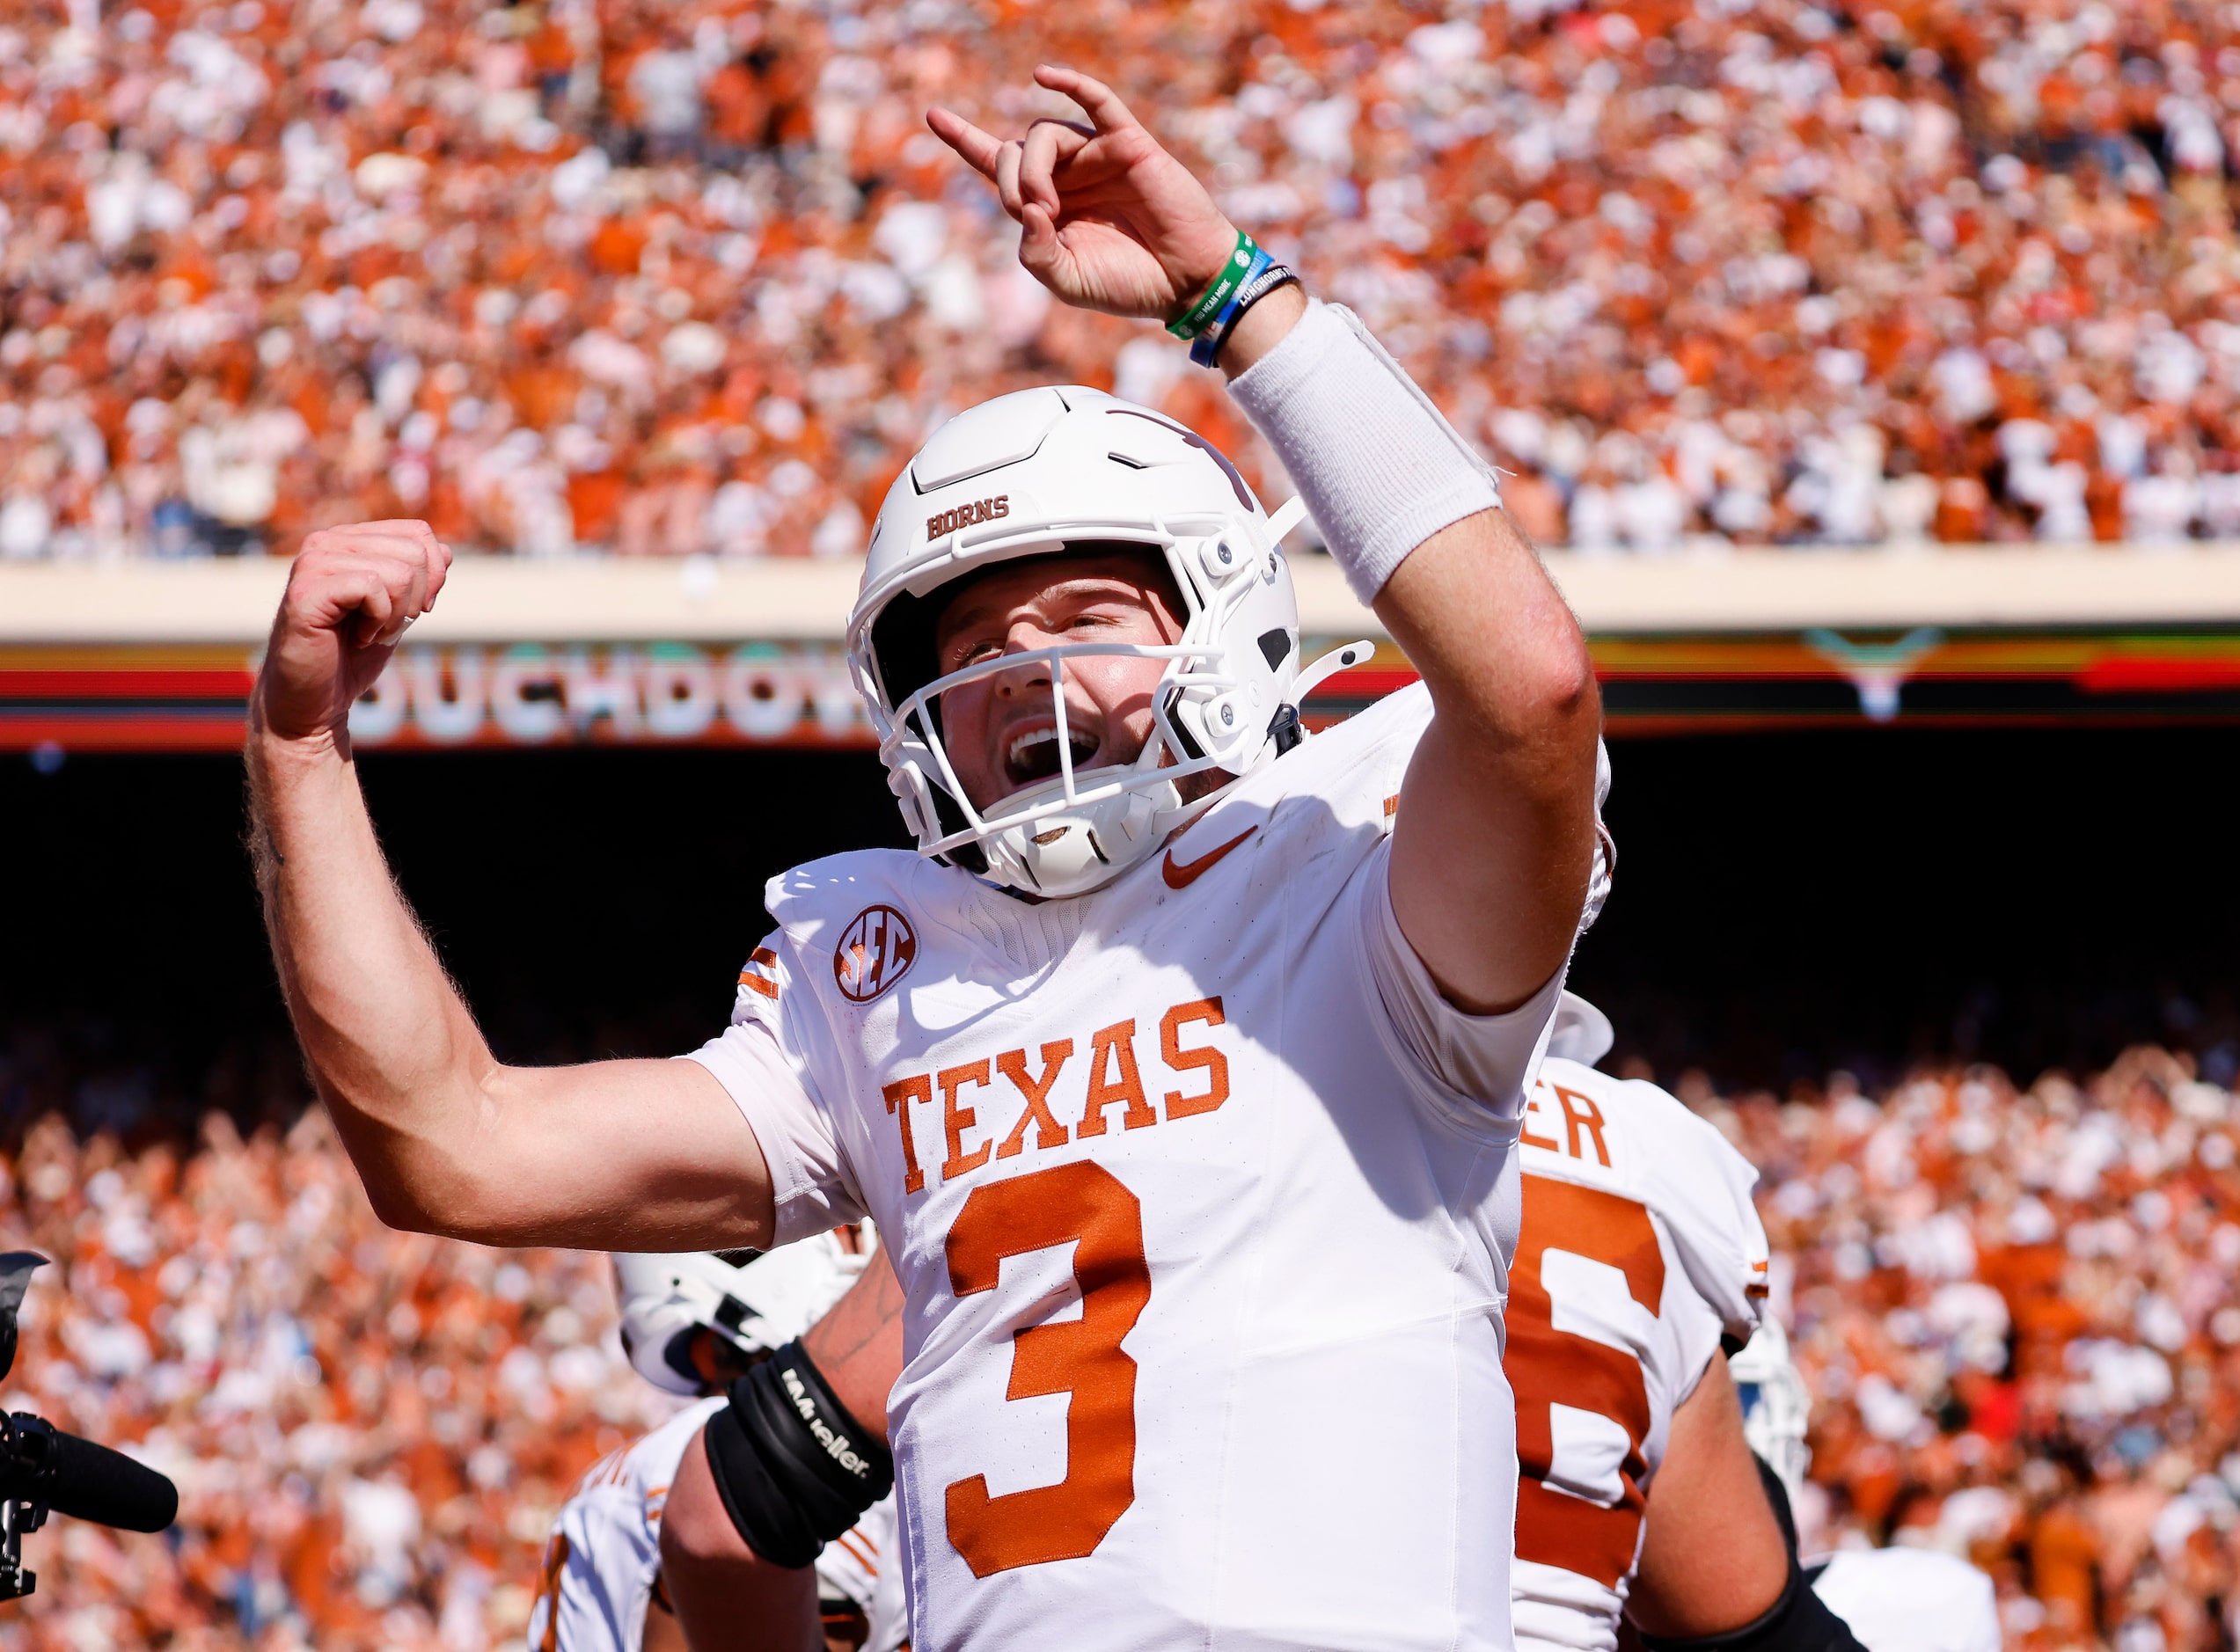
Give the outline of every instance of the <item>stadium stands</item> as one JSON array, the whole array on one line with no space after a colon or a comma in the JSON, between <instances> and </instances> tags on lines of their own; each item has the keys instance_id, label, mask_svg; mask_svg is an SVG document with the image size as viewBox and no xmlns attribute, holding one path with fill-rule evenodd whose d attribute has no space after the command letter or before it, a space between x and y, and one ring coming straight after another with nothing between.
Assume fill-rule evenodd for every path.
<instances>
[{"instance_id":1,"label":"stadium stands","mask_svg":"<svg viewBox=\"0 0 2240 1652\"><path fill-rule=\"evenodd\" d=\"M22 1349L4 1402L143 1454L181 1484L182 1514L171 1539L122 1537L65 1519L31 1542L40 1587L0 1630L11 1648L245 1646L460 1652L517 1639L532 1602L546 1523L576 1477L603 1453L668 1414L675 1403L634 1376L615 1344L610 1268L604 1256L496 1252L392 1232L380 1226L319 1111L243 1137L224 1112L211 1112L189 1141L162 1137L165 1110L150 1106L143 1074L60 1064L55 1041L26 1036L0 1056L0 1088L19 1126L7 1165L5 1229L11 1242L50 1256L26 1306ZM260 1076L301 1102L288 1052ZM25 1108L51 1096L66 1107L23 1128Z\"/></svg>"},{"instance_id":2,"label":"stadium stands","mask_svg":"<svg viewBox=\"0 0 2240 1652\"><path fill-rule=\"evenodd\" d=\"M458 544L524 552L853 552L900 456L944 413L1028 381L1077 377L1168 407L1270 467L1217 389L1156 332L1053 310L1012 261L1013 233L919 125L934 99L1014 126L1036 111L1014 91L1037 56L1102 66L1215 182L1231 212L1365 316L1515 477L1511 506L1543 542L1654 552L1708 537L1754 544L2177 538L2240 533L2239 318L2228 177L2229 116L2240 101L2240 27L2229 11L2159 1L1696 0L1415 9L1390 4L1119 4L749 5L743 0L560 0L488 8L468 0L152 2L17 8L0 32L0 558L285 551L324 521L423 514Z\"/></svg>"},{"instance_id":3,"label":"stadium stands","mask_svg":"<svg viewBox=\"0 0 2240 1652\"><path fill-rule=\"evenodd\" d=\"M2085 1085L2050 1073L2024 1092L1996 1069L1922 1073L1874 1101L1841 1074L1821 1093L1723 1102L1695 1097L1765 1171L1760 1202L1776 1253L1790 1256L1799 1362L1816 1396L1814 1472L1824 1540L1921 1543L1969 1558L1999 1580L2009 1646L2202 1648L2230 1644L2240 1500L2240 1313L2230 1283L2240 1260L2234 1096L2164 1050L2139 1047ZM2230 1082L2232 1045L2206 1064Z\"/></svg>"}]
</instances>

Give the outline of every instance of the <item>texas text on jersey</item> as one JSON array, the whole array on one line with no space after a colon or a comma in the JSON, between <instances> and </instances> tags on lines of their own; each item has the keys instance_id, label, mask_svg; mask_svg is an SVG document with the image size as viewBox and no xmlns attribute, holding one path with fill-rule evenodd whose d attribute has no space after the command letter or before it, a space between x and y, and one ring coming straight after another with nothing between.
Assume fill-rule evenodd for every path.
<instances>
[{"instance_id":1,"label":"texas text on jersey","mask_svg":"<svg viewBox=\"0 0 2240 1652\"><path fill-rule=\"evenodd\" d=\"M1390 804L1430 710L1420 688L1399 693L1246 778L1170 845L1097 893L1036 906L923 859L878 851L837 857L772 881L765 899L780 927L750 963L729 1031L699 1054L746 1111L772 1166L781 1242L867 1211L875 1216L904 1290L906 1364L891 1406L918 1646L1027 1645L1057 1621L1075 1649L1222 1640L1255 1646L1506 1647L1513 1473L1512 1403L1501 1367L1500 1319L1518 1212L1517 1120L1559 984L1506 1016L1469 1018L1447 1006L1396 926L1386 887Z\"/></svg>"},{"instance_id":2,"label":"texas text on jersey","mask_svg":"<svg viewBox=\"0 0 2240 1652\"><path fill-rule=\"evenodd\" d=\"M1767 1239L1749 1198L1757 1173L1712 1127L1652 1084L1615 1079L1586 1065L1608 1046L1607 1025L1592 1007L1566 997L1520 1132L1523 1231L1512 1274L1507 1368L1516 1394L1520 1472L1513 1593L1518 1647L1607 1652L1618 1645L1619 1620L1640 1544L1645 1488L1662 1458L1672 1418L1726 1336L1746 1339L1757 1323L1767 1285Z\"/></svg>"},{"instance_id":3,"label":"texas text on jersey","mask_svg":"<svg viewBox=\"0 0 2240 1652\"><path fill-rule=\"evenodd\" d=\"M728 1402L720 1394L689 1406L639 1441L609 1454L586 1473L557 1518L546 1545L539 1594L526 1633L529 1652L642 1652L648 1612L665 1610L659 1603L660 1529L663 1509L680 1461L709 1418ZM908 1619L900 1582L892 1496L867 1510L856 1528L829 1546L816 1562L820 1592L860 1608L869 1627L864 1652L894 1652L908 1640Z\"/></svg>"}]
</instances>

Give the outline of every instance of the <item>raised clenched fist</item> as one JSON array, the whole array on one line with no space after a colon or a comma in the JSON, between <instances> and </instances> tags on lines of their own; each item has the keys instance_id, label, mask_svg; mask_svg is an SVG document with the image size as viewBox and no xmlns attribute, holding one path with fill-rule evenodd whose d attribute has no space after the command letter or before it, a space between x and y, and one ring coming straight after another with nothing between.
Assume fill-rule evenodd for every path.
<instances>
[{"instance_id":1,"label":"raised clenched fist","mask_svg":"<svg viewBox=\"0 0 2240 1652\"><path fill-rule=\"evenodd\" d=\"M252 705L253 724L282 738L344 737L350 707L377 677L410 622L433 607L450 565L451 553L423 521L371 522L311 534L296 558L272 630Z\"/></svg>"},{"instance_id":2,"label":"raised clenched fist","mask_svg":"<svg viewBox=\"0 0 2240 1652\"><path fill-rule=\"evenodd\" d=\"M1037 84L1072 99L1090 115L1093 125L1043 119L1031 124L1023 140L1000 141L946 108L930 110L927 123L962 158L996 186L1004 208L1021 225L1021 263L1058 296L1076 306L1125 316L1170 320L1209 287L1237 246L1236 230L1190 172L1161 147L1108 86L1070 69L1045 66L1035 71Z\"/></svg>"}]
</instances>

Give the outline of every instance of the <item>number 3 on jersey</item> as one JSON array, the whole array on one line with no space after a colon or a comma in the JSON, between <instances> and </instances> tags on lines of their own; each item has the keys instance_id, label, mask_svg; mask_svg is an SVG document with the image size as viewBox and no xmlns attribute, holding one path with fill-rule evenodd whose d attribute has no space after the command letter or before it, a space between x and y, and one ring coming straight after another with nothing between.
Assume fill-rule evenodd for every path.
<instances>
[{"instance_id":1,"label":"number 3 on jersey","mask_svg":"<svg viewBox=\"0 0 2240 1652\"><path fill-rule=\"evenodd\" d=\"M1600 1341L1557 1328L1545 1263L1550 1253L1566 1253L1621 1272L1628 1293L1654 1317L1661 1305L1665 1265L1646 1208L1634 1200L1549 1177L1524 1176L1522 1236L1512 1277L1506 1366L1516 1398L1519 1480L1516 1553L1519 1558L1594 1579L1614 1589L1633 1567L1645 1499L1638 1483L1646 1468L1641 1448L1652 1422L1644 1378L1636 1356ZM1556 1437L1556 1408L1615 1422L1627 1440L1616 1466L1614 1495L1607 1502L1560 1487L1578 1475L1565 1473Z\"/></svg>"},{"instance_id":2,"label":"number 3 on jersey","mask_svg":"<svg viewBox=\"0 0 2240 1652\"><path fill-rule=\"evenodd\" d=\"M1133 1502L1135 1361L1120 1348L1149 1299L1150 1283L1138 1199L1119 1181L1094 1162L1081 1161L980 1187L970 1196L947 1238L946 1253L952 1290L958 1299L995 1289L1004 1258L1074 1243L1073 1271L1082 1300L1079 1320L1029 1327L1016 1332L1007 1397L1010 1400L1067 1393L1067 1473L1058 1484L992 1496L984 1473L956 1481L945 1489L949 1540L978 1578L1012 1568L1087 1556Z\"/></svg>"}]
</instances>

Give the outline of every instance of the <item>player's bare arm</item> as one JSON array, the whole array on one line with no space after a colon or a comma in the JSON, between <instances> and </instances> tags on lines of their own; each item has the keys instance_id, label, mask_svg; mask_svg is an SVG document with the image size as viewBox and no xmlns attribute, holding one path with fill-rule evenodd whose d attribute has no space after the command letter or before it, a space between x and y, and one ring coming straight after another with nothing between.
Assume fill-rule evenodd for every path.
<instances>
[{"instance_id":1,"label":"player's bare arm","mask_svg":"<svg viewBox=\"0 0 2240 1652\"><path fill-rule=\"evenodd\" d=\"M1583 909L1595 848L1592 791L1599 701L1582 634L1528 543L1502 510L1489 508L1438 530L1409 553L1373 596L1374 610L1423 675L1437 708L1402 791L1390 872L1393 904L1403 932L1452 1003L1476 1013L1504 1011L1531 998L1564 963ZM1036 82L1080 103L1090 122L1036 121L1021 141L1002 142L947 109L929 113L931 128L995 186L1005 208L1021 225L1021 262L1062 300L1105 312L1164 319L1208 288L1238 246L1237 232L1196 179L1149 135L1108 86L1068 69L1043 67ZM1307 311L1299 289L1286 287L1248 310L1226 342L1219 363L1233 381L1270 356Z\"/></svg>"},{"instance_id":2,"label":"player's bare arm","mask_svg":"<svg viewBox=\"0 0 2240 1652\"><path fill-rule=\"evenodd\" d=\"M641 1652L689 1652L690 1643L674 1612L661 1610L657 1606L648 1612L643 1627Z\"/></svg>"},{"instance_id":3,"label":"player's bare arm","mask_svg":"<svg viewBox=\"0 0 2240 1652\"><path fill-rule=\"evenodd\" d=\"M1655 1637L1682 1639L1716 1634L1752 1623L1768 1612L1781 1596L1790 1571L1790 1555L1744 1434L1742 1414L1724 1356L1715 1354L1690 1396L1673 1411L1666 1451L1647 1495L1644 1534L1627 1613L1640 1630Z\"/></svg>"},{"instance_id":4,"label":"player's bare arm","mask_svg":"<svg viewBox=\"0 0 2240 1652\"><path fill-rule=\"evenodd\" d=\"M485 1242L660 1251L719 1244L767 1246L773 1217L767 1172L753 1133L719 1082L692 1062L622 1061L545 1070L499 1064L392 880L360 791L348 732L348 708L378 676L410 623L434 605L450 570L450 554L423 522L383 522L312 534L294 565L252 702L246 756L258 881L281 984L313 1080L383 1219L395 1225Z\"/></svg>"},{"instance_id":5,"label":"player's bare arm","mask_svg":"<svg viewBox=\"0 0 2240 1652\"><path fill-rule=\"evenodd\" d=\"M751 1644L793 1652L821 1644L815 1578L809 1568L781 1566L759 1557L739 1534L721 1499L704 1450L687 1449L669 1494L663 1517L661 1548L662 1583L684 1641L703 1652Z\"/></svg>"},{"instance_id":6,"label":"player's bare arm","mask_svg":"<svg viewBox=\"0 0 2240 1652\"><path fill-rule=\"evenodd\" d=\"M888 1397L902 1370L904 1360L901 1287L883 1249L866 1268L860 1281L802 1337L803 1346L850 1414L883 1438L888 1434Z\"/></svg>"}]
</instances>

